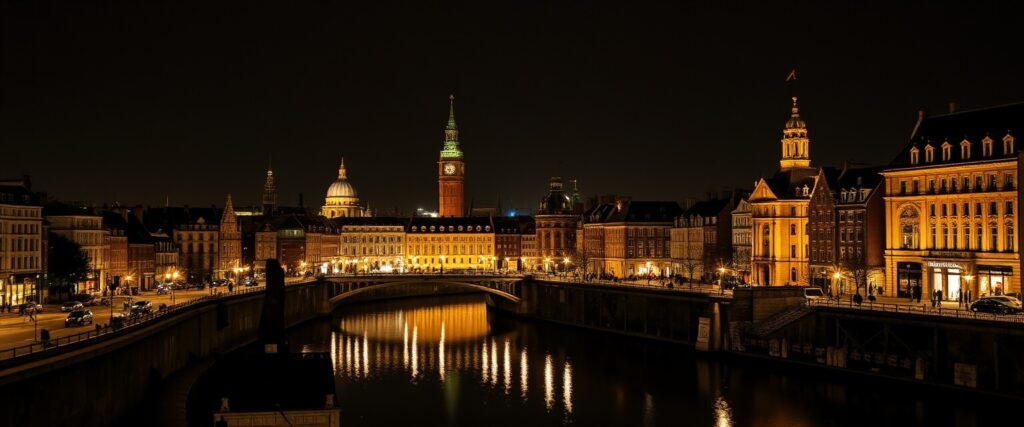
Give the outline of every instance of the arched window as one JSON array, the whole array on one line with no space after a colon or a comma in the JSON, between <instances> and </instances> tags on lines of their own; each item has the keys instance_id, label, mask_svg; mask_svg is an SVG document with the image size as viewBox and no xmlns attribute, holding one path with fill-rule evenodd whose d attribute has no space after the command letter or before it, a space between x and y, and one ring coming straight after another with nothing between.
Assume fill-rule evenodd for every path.
<instances>
[{"instance_id":1,"label":"arched window","mask_svg":"<svg viewBox=\"0 0 1024 427\"><path fill-rule=\"evenodd\" d=\"M904 209L900 215L901 239L901 247L904 249L917 249L919 246L919 215L916 208L911 206Z\"/></svg>"},{"instance_id":2,"label":"arched window","mask_svg":"<svg viewBox=\"0 0 1024 427\"><path fill-rule=\"evenodd\" d=\"M987 157L991 156L993 152L992 147L992 139L988 137L986 137L982 140L983 148L983 157Z\"/></svg>"},{"instance_id":3,"label":"arched window","mask_svg":"<svg viewBox=\"0 0 1024 427\"><path fill-rule=\"evenodd\" d=\"M971 153L970 149L972 144L966 138L960 143L961 151L961 160L969 160Z\"/></svg>"},{"instance_id":4,"label":"arched window","mask_svg":"<svg viewBox=\"0 0 1024 427\"><path fill-rule=\"evenodd\" d=\"M947 142L945 142L942 146L942 160L945 161L949 161L951 158L951 146L952 145Z\"/></svg>"},{"instance_id":5,"label":"arched window","mask_svg":"<svg viewBox=\"0 0 1024 427\"><path fill-rule=\"evenodd\" d=\"M770 248L770 244L771 234L770 225L767 224L763 226L762 237L762 256L771 256Z\"/></svg>"},{"instance_id":6,"label":"arched window","mask_svg":"<svg viewBox=\"0 0 1024 427\"><path fill-rule=\"evenodd\" d=\"M934 160L934 152L935 150L933 146L929 145L928 144L925 148L925 162L933 162Z\"/></svg>"}]
</instances>

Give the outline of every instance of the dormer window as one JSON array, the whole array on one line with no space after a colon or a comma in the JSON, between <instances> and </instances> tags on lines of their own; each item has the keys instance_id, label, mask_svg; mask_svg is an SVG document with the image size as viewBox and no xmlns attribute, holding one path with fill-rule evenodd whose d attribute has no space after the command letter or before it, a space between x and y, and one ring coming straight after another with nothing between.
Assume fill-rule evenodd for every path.
<instances>
[{"instance_id":1,"label":"dormer window","mask_svg":"<svg viewBox=\"0 0 1024 427\"><path fill-rule=\"evenodd\" d=\"M961 151L961 160L969 160L970 156L970 152L971 144L966 138L960 143Z\"/></svg>"},{"instance_id":2,"label":"dormer window","mask_svg":"<svg viewBox=\"0 0 1024 427\"><path fill-rule=\"evenodd\" d=\"M915 165L919 163L919 152L920 150L916 147L912 147L910 151L910 164Z\"/></svg>"},{"instance_id":3,"label":"dormer window","mask_svg":"<svg viewBox=\"0 0 1024 427\"><path fill-rule=\"evenodd\" d=\"M992 139L991 138L986 136L982 141L983 147L983 155L984 157L988 157L992 155L993 153L992 143Z\"/></svg>"},{"instance_id":4,"label":"dormer window","mask_svg":"<svg viewBox=\"0 0 1024 427\"><path fill-rule=\"evenodd\" d=\"M929 163L934 161L934 147L928 144L925 148L925 162Z\"/></svg>"},{"instance_id":5,"label":"dormer window","mask_svg":"<svg viewBox=\"0 0 1024 427\"><path fill-rule=\"evenodd\" d=\"M1015 152L1014 139L1010 134L1006 134L1003 139L1003 151L1004 155L1008 155Z\"/></svg>"},{"instance_id":6,"label":"dormer window","mask_svg":"<svg viewBox=\"0 0 1024 427\"><path fill-rule=\"evenodd\" d=\"M952 145L947 142L945 142L942 146L942 160L945 161L949 161L951 158L951 146Z\"/></svg>"}]
</instances>

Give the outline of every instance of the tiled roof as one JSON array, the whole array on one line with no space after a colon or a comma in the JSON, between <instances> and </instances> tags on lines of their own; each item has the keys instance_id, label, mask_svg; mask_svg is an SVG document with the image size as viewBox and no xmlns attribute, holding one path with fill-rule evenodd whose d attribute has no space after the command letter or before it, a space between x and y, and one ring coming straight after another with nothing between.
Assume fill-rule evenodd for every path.
<instances>
[{"instance_id":1,"label":"tiled roof","mask_svg":"<svg viewBox=\"0 0 1024 427\"><path fill-rule=\"evenodd\" d=\"M615 204L607 203L596 206L584 214L584 221L591 223L636 222L672 222L674 218L681 214L682 210L678 203L673 201L625 201L621 203L622 208L618 210Z\"/></svg>"},{"instance_id":2,"label":"tiled roof","mask_svg":"<svg viewBox=\"0 0 1024 427\"><path fill-rule=\"evenodd\" d=\"M1016 150L1020 150L1020 143L1016 142L1015 151L1007 153L1003 152L1003 138L1008 134L1019 141L1024 133L1024 102L926 117L919 121L909 141L890 164L888 168L924 167L969 161L980 161L1016 157ZM982 141L987 136L994 142L991 156L982 156ZM971 143L970 158L966 159L961 156L961 143L965 139ZM934 161L926 163L925 150L929 144L935 149ZM947 160L942 159L942 145L947 142L951 145L951 157ZM910 151L916 147L919 151L919 163L912 166Z\"/></svg>"}]
</instances>

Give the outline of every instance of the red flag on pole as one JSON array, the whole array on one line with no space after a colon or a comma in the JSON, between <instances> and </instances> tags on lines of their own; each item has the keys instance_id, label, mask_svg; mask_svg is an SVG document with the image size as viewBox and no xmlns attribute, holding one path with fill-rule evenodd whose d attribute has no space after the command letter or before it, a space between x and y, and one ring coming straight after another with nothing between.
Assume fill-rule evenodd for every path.
<instances>
[{"instance_id":1,"label":"red flag on pole","mask_svg":"<svg viewBox=\"0 0 1024 427\"><path fill-rule=\"evenodd\" d=\"M786 82L788 82L792 80L796 80L796 71L794 67L788 75L786 79Z\"/></svg>"}]
</instances>

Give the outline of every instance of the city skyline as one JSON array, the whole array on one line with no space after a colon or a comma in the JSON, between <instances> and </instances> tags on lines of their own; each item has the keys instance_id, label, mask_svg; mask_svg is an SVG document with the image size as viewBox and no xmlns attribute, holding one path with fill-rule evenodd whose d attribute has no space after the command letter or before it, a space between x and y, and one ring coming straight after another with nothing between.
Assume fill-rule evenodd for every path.
<instances>
[{"instance_id":1,"label":"city skyline","mask_svg":"<svg viewBox=\"0 0 1024 427\"><path fill-rule=\"evenodd\" d=\"M273 156L281 205L296 205L301 192L307 206L318 206L343 154L348 160L352 183L373 208L408 210L436 205L432 159L443 142L445 96L455 93L466 158L466 204L493 206L498 196L514 206L536 208L550 176L577 177L583 194L616 193L649 200L696 198L725 186L750 188L754 177L771 173L791 93L798 92L811 137L815 165L839 165L845 160L884 166L899 152L920 107L941 114L953 100L964 109L1010 103L1021 99L1020 67L1007 52L1013 47L1009 6L959 5L954 13L937 7L823 10L814 5L787 7L756 5L742 10L701 5L685 15L669 4L655 8L664 13L639 16L632 9L586 8L588 20L567 31L558 24L582 10L534 5L498 17L473 7L428 11L321 9L309 23L293 19L292 11L254 7L234 33L219 24L232 15L221 12L183 26L173 24L188 13L142 5L110 11L82 5L57 10L13 4L6 20L4 88L0 129L13 154L0 160L4 178L31 174L37 187L60 199L152 205L219 205L230 192L238 205L257 204L268 155ZM717 35L726 21L764 36L753 40ZM265 33L252 23L278 14L281 31ZM76 15L82 13L107 26L105 31L84 31ZM918 36L956 25L957 32L926 41ZM784 78L796 67L798 89ZM365 22L353 22L347 11L366 16ZM728 161L736 170L705 166Z\"/></svg>"}]
</instances>

